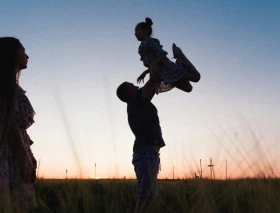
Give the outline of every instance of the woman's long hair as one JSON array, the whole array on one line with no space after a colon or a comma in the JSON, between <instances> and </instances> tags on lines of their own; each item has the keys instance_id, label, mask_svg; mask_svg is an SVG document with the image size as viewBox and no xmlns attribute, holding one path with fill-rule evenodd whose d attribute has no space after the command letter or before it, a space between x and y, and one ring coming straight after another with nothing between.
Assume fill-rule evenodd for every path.
<instances>
[{"instance_id":1,"label":"woman's long hair","mask_svg":"<svg viewBox=\"0 0 280 213\"><path fill-rule=\"evenodd\" d=\"M18 63L18 51L21 46L21 44L19 40L13 37L0 37L0 146L6 135L8 130L11 119L13 119L14 115L15 94L18 77L16 66Z\"/></svg>"}]
</instances>

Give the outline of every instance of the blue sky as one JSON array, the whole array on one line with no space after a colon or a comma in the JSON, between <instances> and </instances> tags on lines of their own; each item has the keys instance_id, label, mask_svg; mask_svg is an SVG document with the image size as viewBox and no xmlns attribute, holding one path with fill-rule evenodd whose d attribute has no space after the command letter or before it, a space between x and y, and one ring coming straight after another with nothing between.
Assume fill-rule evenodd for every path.
<instances>
[{"instance_id":1,"label":"blue sky","mask_svg":"<svg viewBox=\"0 0 280 213\"><path fill-rule=\"evenodd\" d=\"M34 140L33 151L38 160L42 159L39 174L46 177L63 177L67 167L70 175L77 176L81 167L84 176L92 176L93 164L97 161L99 177L126 176L134 177L133 168L131 164L132 147L134 138L127 124L126 106L115 97L115 89L122 81L130 81L136 84L136 79L145 68L141 63L137 51L139 43L134 36L134 27L147 16L153 19L153 36L159 39L170 57L172 57L171 46L174 41L181 48L201 73L203 79L197 84L193 84L194 88L193 93L187 94L175 89L167 93L155 97L154 102L158 109L163 133L167 146L161 150L162 166L160 177L169 176L174 164L178 175L190 175L197 170L197 164L201 157L206 168L211 156L219 172L227 158L232 176L240 175L249 170L248 174L256 173L251 164L258 164L262 169L263 163L258 162L261 149L263 157L271 164L279 160L277 149L280 135L278 129L280 117L279 107L280 75L280 28L278 28L280 3L276 1L116 1L48 1L44 2L32 1L1 2L0 15L1 36L16 36L21 40L30 57L28 68L22 72L20 84L26 91L36 111L35 123L28 131ZM280 175L280 163L274 168ZM249 163L244 163L244 156L248 156Z\"/></svg>"}]
</instances>

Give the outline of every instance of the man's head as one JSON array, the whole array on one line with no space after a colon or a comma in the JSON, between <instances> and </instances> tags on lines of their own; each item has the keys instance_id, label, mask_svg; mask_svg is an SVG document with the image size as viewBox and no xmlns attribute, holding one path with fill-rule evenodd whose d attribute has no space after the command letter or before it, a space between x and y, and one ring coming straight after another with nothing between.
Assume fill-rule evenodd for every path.
<instances>
[{"instance_id":1,"label":"man's head","mask_svg":"<svg viewBox=\"0 0 280 213\"><path fill-rule=\"evenodd\" d=\"M126 102L126 103L130 101L131 97L133 97L134 94L138 91L139 87L129 82L123 82L117 89L116 93L118 97L121 101Z\"/></svg>"}]
</instances>

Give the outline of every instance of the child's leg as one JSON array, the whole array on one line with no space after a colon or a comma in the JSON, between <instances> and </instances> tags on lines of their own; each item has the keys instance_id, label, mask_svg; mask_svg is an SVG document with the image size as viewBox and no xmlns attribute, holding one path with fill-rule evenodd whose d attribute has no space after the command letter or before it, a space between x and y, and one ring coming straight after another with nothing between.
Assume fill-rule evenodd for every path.
<instances>
[{"instance_id":1,"label":"child's leg","mask_svg":"<svg viewBox=\"0 0 280 213\"><path fill-rule=\"evenodd\" d=\"M188 77L186 75L184 76L180 79L180 80L173 84L172 85L179 89L180 89L186 92L191 92L192 90L192 86L189 81Z\"/></svg>"},{"instance_id":2,"label":"child's leg","mask_svg":"<svg viewBox=\"0 0 280 213\"><path fill-rule=\"evenodd\" d=\"M190 81L194 82L198 82L200 79L200 74L197 70L192 63L188 63L190 64L187 66L184 64L182 64L185 69L187 69L187 71L184 77L185 77Z\"/></svg>"},{"instance_id":3,"label":"child's leg","mask_svg":"<svg viewBox=\"0 0 280 213\"><path fill-rule=\"evenodd\" d=\"M194 82L198 82L200 79L200 74L194 66L188 59L184 54L181 49L174 44L173 45L173 50L174 58L178 59L176 61L177 64L182 64L182 65L186 70L187 68L186 78L190 81Z\"/></svg>"}]
</instances>

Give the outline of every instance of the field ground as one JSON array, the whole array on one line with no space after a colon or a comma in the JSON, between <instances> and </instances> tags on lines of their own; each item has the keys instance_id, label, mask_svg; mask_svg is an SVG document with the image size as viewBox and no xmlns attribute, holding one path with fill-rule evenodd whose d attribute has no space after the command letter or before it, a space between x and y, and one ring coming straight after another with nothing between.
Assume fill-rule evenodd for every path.
<instances>
[{"instance_id":1,"label":"field ground","mask_svg":"<svg viewBox=\"0 0 280 213\"><path fill-rule=\"evenodd\" d=\"M213 180L201 179L174 180L159 180L158 189L158 195L154 200L154 204L151 213L181 213L185 212L192 213L275 213L280 212L280 179L260 179ZM37 196L41 208L40 212L67 213L132 213L136 202L136 180L54 180L38 179L35 184Z\"/></svg>"}]
</instances>

